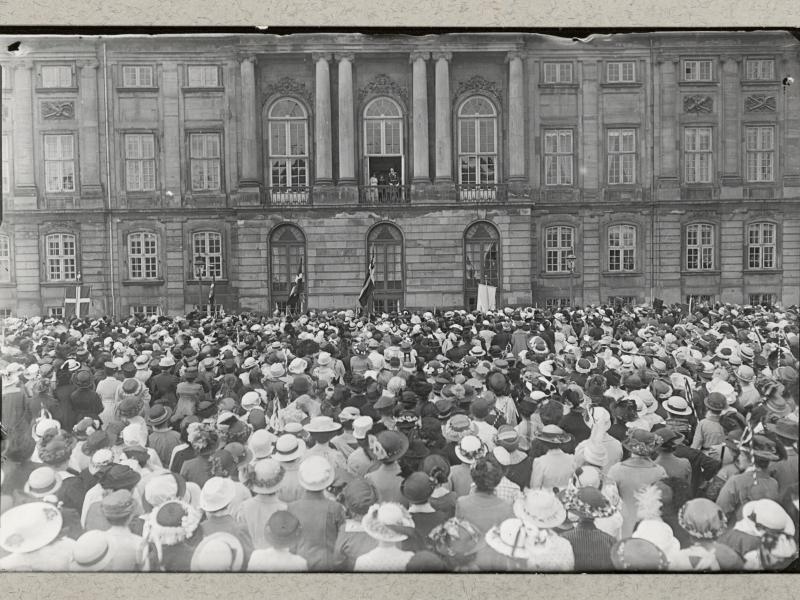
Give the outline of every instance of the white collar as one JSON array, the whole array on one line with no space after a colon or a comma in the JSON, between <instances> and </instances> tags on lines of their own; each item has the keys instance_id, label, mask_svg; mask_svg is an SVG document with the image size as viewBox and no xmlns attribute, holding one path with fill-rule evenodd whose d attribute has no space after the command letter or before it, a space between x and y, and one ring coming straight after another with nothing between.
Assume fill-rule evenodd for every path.
<instances>
[{"instance_id":1,"label":"white collar","mask_svg":"<svg viewBox=\"0 0 800 600\"><path fill-rule=\"evenodd\" d=\"M433 513L437 511L427 502L423 504L413 504L408 507L408 512L412 514L419 513Z\"/></svg>"}]
</instances>

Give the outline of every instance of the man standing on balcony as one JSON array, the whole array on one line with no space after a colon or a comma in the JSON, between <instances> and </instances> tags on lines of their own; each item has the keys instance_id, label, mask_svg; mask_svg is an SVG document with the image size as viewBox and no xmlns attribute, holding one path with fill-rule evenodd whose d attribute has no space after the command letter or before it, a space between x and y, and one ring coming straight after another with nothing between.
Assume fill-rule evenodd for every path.
<instances>
[{"instance_id":1,"label":"man standing on balcony","mask_svg":"<svg viewBox=\"0 0 800 600\"><path fill-rule=\"evenodd\" d=\"M371 203L375 203L377 201L378 191L378 179L374 172L373 172L370 178L369 183L369 190L368 192Z\"/></svg>"},{"instance_id":2,"label":"man standing on balcony","mask_svg":"<svg viewBox=\"0 0 800 600\"><path fill-rule=\"evenodd\" d=\"M389 203L395 203L399 201L399 192L400 180L399 175L395 172L394 168L390 168L388 176L389 192Z\"/></svg>"}]
</instances>

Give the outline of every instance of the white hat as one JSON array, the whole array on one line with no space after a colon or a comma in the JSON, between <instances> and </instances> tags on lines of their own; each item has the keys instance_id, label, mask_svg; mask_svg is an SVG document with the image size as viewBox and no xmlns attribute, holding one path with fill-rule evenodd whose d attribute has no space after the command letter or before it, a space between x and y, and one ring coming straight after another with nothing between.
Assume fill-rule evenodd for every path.
<instances>
[{"instance_id":1,"label":"white hat","mask_svg":"<svg viewBox=\"0 0 800 600\"><path fill-rule=\"evenodd\" d=\"M200 508L208 512L214 512L222 509L229 505L234 499L236 494L234 483L231 479L220 477L212 477L203 485L200 500Z\"/></svg>"},{"instance_id":2,"label":"white hat","mask_svg":"<svg viewBox=\"0 0 800 600\"><path fill-rule=\"evenodd\" d=\"M304 459L300 464L297 472L299 485L309 491L322 491L331 485L335 479L335 470L328 460L324 456L318 455L313 455Z\"/></svg>"}]
</instances>

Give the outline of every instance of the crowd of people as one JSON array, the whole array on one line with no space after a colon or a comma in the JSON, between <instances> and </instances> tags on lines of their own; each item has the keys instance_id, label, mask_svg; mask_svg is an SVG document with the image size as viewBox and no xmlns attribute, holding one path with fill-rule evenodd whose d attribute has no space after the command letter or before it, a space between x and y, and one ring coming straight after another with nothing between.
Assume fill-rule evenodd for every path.
<instances>
[{"instance_id":1,"label":"crowd of people","mask_svg":"<svg viewBox=\"0 0 800 600\"><path fill-rule=\"evenodd\" d=\"M292 315L238 314L82 319L7 318L0 353L3 382L2 497L0 501L0 569L47 571L331 571L536 572L785 570L798 555L798 309L719 304L695 306L587 307L580 309L508 308L492 312L440 311L360 316L350 311L314 311Z\"/></svg>"}]
</instances>

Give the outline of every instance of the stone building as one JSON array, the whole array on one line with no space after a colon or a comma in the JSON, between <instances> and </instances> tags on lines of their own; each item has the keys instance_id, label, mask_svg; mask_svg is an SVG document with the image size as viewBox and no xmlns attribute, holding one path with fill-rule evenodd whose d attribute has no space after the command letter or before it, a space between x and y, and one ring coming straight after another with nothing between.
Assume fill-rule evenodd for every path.
<instances>
[{"instance_id":1,"label":"stone building","mask_svg":"<svg viewBox=\"0 0 800 600\"><path fill-rule=\"evenodd\" d=\"M780 300L786 305L800 302L800 84L785 79L800 76L800 44L786 32L620 34L573 42L536 34L468 33L423 36L338 34L20 38L19 50L2 54L3 223L0 229L0 310L22 315L58 313L78 274L91 289L91 314L181 313L204 301L213 278L216 301L227 310L271 311L283 305L302 262L309 308L354 308L370 256L376 259L376 309L474 307L479 281L496 286L499 304L544 306L574 301L582 303L707 300L740 303Z\"/></svg>"}]
</instances>

